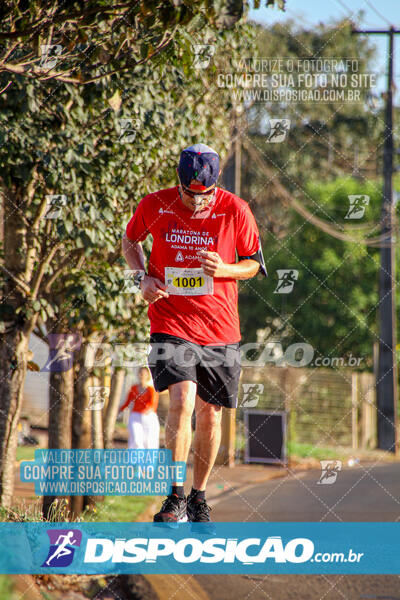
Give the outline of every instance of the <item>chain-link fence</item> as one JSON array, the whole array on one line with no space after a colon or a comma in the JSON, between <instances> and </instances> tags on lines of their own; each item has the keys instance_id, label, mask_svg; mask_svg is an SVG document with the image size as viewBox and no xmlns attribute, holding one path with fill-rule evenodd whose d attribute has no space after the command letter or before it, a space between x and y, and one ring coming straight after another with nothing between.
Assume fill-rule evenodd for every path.
<instances>
[{"instance_id":1,"label":"chain-link fence","mask_svg":"<svg viewBox=\"0 0 400 600\"><path fill-rule=\"evenodd\" d=\"M241 378L237 416L237 434L239 439L245 435L243 414L247 408L274 411L285 411L288 415L288 441L324 447L329 446L337 447L376 448L376 418L375 379L372 373L357 373L347 369L338 370L266 367L262 368L244 367Z\"/></svg>"}]
</instances>

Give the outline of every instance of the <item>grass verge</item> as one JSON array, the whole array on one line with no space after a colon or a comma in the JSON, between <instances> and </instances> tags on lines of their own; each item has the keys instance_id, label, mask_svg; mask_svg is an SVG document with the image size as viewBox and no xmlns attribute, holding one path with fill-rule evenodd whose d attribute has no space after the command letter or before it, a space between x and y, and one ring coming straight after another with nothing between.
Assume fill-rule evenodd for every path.
<instances>
[{"instance_id":1,"label":"grass verge","mask_svg":"<svg viewBox=\"0 0 400 600\"><path fill-rule=\"evenodd\" d=\"M137 520L140 515L155 498L152 496L106 496L103 502L97 504L94 510L90 510L82 515L82 521L111 522L132 522Z\"/></svg>"},{"instance_id":2,"label":"grass verge","mask_svg":"<svg viewBox=\"0 0 400 600\"><path fill-rule=\"evenodd\" d=\"M6 575L0 575L0 600L17 600L18 595L14 588L12 581L10 577Z\"/></svg>"},{"instance_id":3,"label":"grass verge","mask_svg":"<svg viewBox=\"0 0 400 600\"><path fill-rule=\"evenodd\" d=\"M0 507L0 522L41 522L45 521L52 522L135 522L141 514L154 500L154 496L108 496L91 508L86 509L83 513L76 518L72 518L69 509L69 499L59 498L52 506L51 512L48 519L44 519L41 511L42 503L42 499L38 498L35 502L27 503L22 502L21 504L15 507L9 508Z\"/></svg>"},{"instance_id":4,"label":"grass verge","mask_svg":"<svg viewBox=\"0 0 400 600\"><path fill-rule=\"evenodd\" d=\"M17 461L28 460L34 460L34 453L36 449L39 449L35 446L18 446L17 448L16 459Z\"/></svg>"},{"instance_id":5,"label":"grass verge","mask_svg":"<svg viewBox=\"0 0 400 600\"><path fill-rule=\"evenodd\" d=\"M345 457L340 455L340 450L336 448L332 447L321 447L310 444L301 443L295 442L288 442L288 455L291 456L301 458L314 458L318 460L331 459L340 459Z\"/></svg>"}]
</instances>

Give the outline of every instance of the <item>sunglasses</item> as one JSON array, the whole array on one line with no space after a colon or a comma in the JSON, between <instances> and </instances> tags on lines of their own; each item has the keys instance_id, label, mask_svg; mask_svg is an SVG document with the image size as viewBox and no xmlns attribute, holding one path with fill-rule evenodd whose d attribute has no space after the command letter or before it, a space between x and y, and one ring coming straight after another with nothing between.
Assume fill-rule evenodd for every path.
<instances>
[{"instance_id":1,"label":"sunglasses","mask_svg":"<svg viewBox=\"0 0 400 600\"><path fill-rule=\"evenodd\" d=\"M206 199L214 195L216 188L216 187L212 188L210 191L202 192L190 190L182 185L182 191L187 195L193 198L201 198Z\"/></svg>"}]
</instances>

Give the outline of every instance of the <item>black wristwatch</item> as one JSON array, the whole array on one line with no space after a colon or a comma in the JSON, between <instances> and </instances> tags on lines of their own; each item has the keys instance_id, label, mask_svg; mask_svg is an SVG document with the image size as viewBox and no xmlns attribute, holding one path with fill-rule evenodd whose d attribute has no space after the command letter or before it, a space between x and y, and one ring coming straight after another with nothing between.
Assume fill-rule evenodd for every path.
<instances>
[{"instance_id":1,"label":"black wristwatch","mask_svg":"<svg viewBox=\"0 0 400 600\"><path fill-rule=\"evenodd\" d=\"M144 279L144 277L146 274L144 270L138 270L134 275L133 279L134 281L134 285L140 289L141 289L140 286L141 283Z\"/></svg>"}]
</instances>

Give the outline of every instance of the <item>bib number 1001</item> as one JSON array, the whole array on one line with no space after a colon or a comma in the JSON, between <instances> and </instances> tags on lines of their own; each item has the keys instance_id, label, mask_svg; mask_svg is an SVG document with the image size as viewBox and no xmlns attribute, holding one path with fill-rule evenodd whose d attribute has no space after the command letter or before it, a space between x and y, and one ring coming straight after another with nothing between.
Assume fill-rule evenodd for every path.
<instances>
[{"instance_id":1,"label":"bib number 1001","mask_svg":"<svg viewBox=\"0 0 400 600\"><path fill-rule=\"evenodd\" d=\"M165 267L165 282L167 286L167 290L169 294L188 296L198 296L210 294L213 294L213 278L205 274L201 267L191 268Z\"/></svg>"},{"instance_id":2,"label":"bib number 1001","mask_svg":"<svg viewBox=\"0 0 400 600\"><path fill-rule=\"evenodd\" d=\"M204 280L202 276L196 277L178 277L180 276L173 278L173 284L175 287L190 288L200 287L204 284Z\"/></svg>"}]
</instances>

